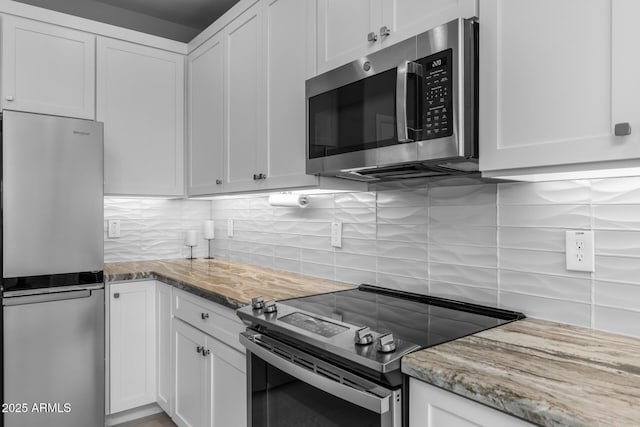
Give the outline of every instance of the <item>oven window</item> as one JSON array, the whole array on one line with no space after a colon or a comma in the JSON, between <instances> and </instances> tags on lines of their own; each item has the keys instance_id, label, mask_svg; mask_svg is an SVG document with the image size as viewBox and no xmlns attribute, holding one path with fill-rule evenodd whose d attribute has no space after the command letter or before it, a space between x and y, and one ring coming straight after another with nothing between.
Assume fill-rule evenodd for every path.
<instances>
[{"instance_id":1,"label":"oven window","mask_svg":"<svg viewBox=\"0 0 640 427\"><path fill-rule=\"evenodd\" d=\"M310 98L309 103L309 159L317 158L397 144L395 95L396 97L396 79L397 69L389 70Z\"/></svg>"},{"instance_id":2,"label":"oven window","mask_svg":"<svg viewBox=\"0 0 640 427\"><path fill-rule=\"evenodd\" d=\"M251 413L252 427L380 427L381 423L380 415L369 411L309 385L268 364L255 355L251 355Z\"/></svg>"}]
</instances>

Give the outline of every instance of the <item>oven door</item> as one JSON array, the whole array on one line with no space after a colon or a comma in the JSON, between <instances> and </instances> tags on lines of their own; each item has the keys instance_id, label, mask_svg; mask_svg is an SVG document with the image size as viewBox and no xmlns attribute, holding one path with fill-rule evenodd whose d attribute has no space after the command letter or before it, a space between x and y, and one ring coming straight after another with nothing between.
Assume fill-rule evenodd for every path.
<instances>
[{"instance_id":1,"label":"oven door","mask_svg":"<svg viewBox=\"0 0 640 427\"><path fill-rule=\"evenodd\" d=\"M248 427L296 427L303 426L314 427L401 427L401 390L390 390L344 370L281 342L252 331L248 331L240 335L240 340L247 349L247 359Z\"/></svg>"}]
</instances>

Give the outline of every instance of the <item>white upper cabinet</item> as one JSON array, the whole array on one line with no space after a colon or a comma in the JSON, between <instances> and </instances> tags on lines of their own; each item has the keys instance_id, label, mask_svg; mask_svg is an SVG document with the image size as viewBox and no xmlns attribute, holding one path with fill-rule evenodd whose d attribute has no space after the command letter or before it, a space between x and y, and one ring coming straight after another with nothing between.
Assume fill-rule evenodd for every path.
<instances>
[{"instance_id":1,"label":"white upper cabinet","mask_svg":"<svg viewBox=\"0 0 640 427\"><path fill-rule=\"evenodd\" d=\"M188 172L188 195L208 194L224 191L224 174L225 108L224 93L225 81L224 77L225 57L222 31L210 39L189 55L188 59L189 101L188 117L189 129Z\"/></svg>"},{"instance_id":2,"label":"white upper cabinet","mask_svg":"<svg viewBox=\"0 0 640 427\"><path fill-rule=\"evenodd\" d=\"M533 2L526 0L482 0L480 12L480 101L479 110L480 168L486 176L504 177L533 174L576 171L581 172L626 165L640 157L640 83L637 77L640 73L640 57L633 45L640 36L640 30L632 18L640 13L640 3L632 0L541 0ZM615 136L615 124L629 122L634 133L627 136Z\"/></svg>"},{"instance_id":3,"label":"white upper cabinet","mask_svg":"<svg viewBox=\"0 0 640 427\"><path fill-rule=\"evenodd\" d=\"M95 119L95 35L30 20L4 15L2 19L2 108L7 109L88 119Z\"/></svg>"},{"instance_id":4,"label":"white upper cabinet","mask_svg":"<svg viewBox=\"0 0 640 427\"><path fill-rule=\"evenodd\" d=\"M271 188L291 186L317 185L318 177L305 175L306 163L306 106L305 81L310 67L304 60L308 50L314 50L314 46L306 37L308 21L313 12L313 1L303 0L266 0L265 5L266 48L267 96L266 110L268 126L266 132L267 137L268 165L267 176L265 184Z\"/></svg>"},{"instance_id":5,"label":"white upper cabinet","mask_svg":"<svg viewBox=\"0 0 640 427\"><path fill-rule=\"evenodd\" d=\"M349 1L337 0L317 0L317 73L320 74L387 46L428 30L436 26L460 17L469 18L477 15L477 0L353 0Z\"/></svg>"},{"instance_id":6,"label":"white upper cabinet","mask_svg":"<svg viewBox=\"0 0 640 427\"><path fill-rule=\"evenodd\" d=\"M225 185L227 192L247 188L247 183L253 186L259 175L264 176L267 172L267 156L265 151L266 145L264 140L266 112L264 106L265 93L264 76L264 61L265 55L262 31L262 11L260 3L256 3L232 21L225 29L224 38L226 53L225 75L226 87L225 107L226 113L226 174Z\"/></svg>"},{"instance_id":7,"label":"white upper cabinet","mask_svg":"<svg viewBox=\"0 0 640 427\"><path fill-rule=\"evenodd\" d=\"M184 194L183 162L184 158L184 56L158 49L101 37L97 45L97 120L104 122L105 170L105 195L119 195L180 196Z\"/></svg>"}]
</instances>

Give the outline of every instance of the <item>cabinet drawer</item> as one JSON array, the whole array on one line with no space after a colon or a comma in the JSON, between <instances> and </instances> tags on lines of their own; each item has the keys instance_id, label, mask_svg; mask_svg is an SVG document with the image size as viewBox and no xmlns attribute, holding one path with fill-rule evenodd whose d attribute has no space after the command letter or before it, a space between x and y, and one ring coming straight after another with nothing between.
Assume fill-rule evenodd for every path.
<instances>
[{"instance_id":1,"label":"cabinet drawer","mask_svg":"<svg viewBox=\"0 0 640 427\"><path fill-rule=\"evenodd\" d=\"M174 290L174 315L177 317L228 345L244 353L244 348L239 341L239 333L245 330L245 326L236 315L235 311L206 300L202 298L188 293L184 291Z\"/></svg>"}]
</instances>

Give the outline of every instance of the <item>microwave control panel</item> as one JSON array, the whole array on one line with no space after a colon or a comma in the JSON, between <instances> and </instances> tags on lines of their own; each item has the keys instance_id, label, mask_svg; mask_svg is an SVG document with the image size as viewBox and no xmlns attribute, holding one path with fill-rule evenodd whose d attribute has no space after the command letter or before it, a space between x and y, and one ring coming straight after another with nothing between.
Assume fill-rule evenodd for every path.
<instances>
[{"instance_id":1,"label":"microwave control panel","mask_svg":"<svg viewBox=\"0 0 640 427\"><path fill-rule=\"evenodd\" d=\"M453 134L453 118L452 63L452 50L449 49L429 56L416 61L422 65L423 69L423 92L422 96L423 114L422 120L423 128L422 139L426 140L440 138L449 136Z\"/></svg>"}]
</instances>

